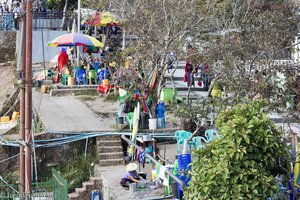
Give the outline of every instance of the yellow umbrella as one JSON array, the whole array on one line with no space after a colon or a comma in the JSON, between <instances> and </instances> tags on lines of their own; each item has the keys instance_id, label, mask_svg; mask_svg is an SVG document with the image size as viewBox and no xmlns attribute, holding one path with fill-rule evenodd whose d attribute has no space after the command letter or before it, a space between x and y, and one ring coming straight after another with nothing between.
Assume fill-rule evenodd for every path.
<instances>
[{"instance_id":1,"label":"yellow umbrella","mask_svg":"<svg viewBox=\"0 0 300 200\"><path fill-rule=\"evenodd\" d=\"M119 21L115 15L113 13L109 12L99 12L101 13L96 13L89 16L88 17L86 23L86 24L94 26L117 26L119 25Z\"/></svg>"}]
</instances>

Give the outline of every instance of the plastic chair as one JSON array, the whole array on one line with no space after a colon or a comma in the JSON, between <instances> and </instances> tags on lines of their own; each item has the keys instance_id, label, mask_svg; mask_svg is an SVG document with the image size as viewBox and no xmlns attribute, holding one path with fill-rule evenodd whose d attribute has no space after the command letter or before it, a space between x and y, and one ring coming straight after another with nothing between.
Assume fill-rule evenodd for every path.
<instances>
[{"instance_id":1,"label":"plastic chair","mask_svg":"<svg viewBox=\"0 0 300 200\"><path fill-rule=\"evenodd\" d=\"M97 76L96 70L90 70L88 73L88 78L87 76L88 80L88 83L91 84L93 83L93 80L96 85L97 81L96 79L97 79L96 75Z\"/></svg>"},{"instance_id":2,"label":"plastic chair","mask_svg":"<svg viewBox=\"0 0 300 200\"><path fill-rule=\"evenodd\" d=\"M192 133L187 131L181 130L179 130L175 132L175 137L177 141L177 152L180 153L180 146L184 144L184 140L187 139L189 139L192 135ZM189 141L188 144L190 147L190 149L192 145L194 148L194 143L193 141Z\"/></svg>"},{"instance_id":3,"label":"plastic chair","mask_svg":"<svg viewBox=\"0 0 300 200\"><path fill-rule=\"evenodd\" d=\"M130 129L131 130L132 129L133 121L134 112L129 112L128 115L128 121Z\"/></svg>"},{"instance_id":4,"label":"plastic chair","mask_svg":"<svg viewBox=\"0 0 300 200\"><path fill-rule=\"evenodd\" d=\"M210 142L216 138L220 138L220 137L215 130L206 130L205 133L205 135L207 142Z\"/></svg>"},{"instance_id":5,"label":"plastic chair","mask_svg":"<svg viewBox=\"0 0 300 200\"><path fill-rule=\"evenodd\" d=\"M69 76L68 74L63 74L61 77L61 81L63 85L67 85L67 81Z\"/></svg>"},{"instance_id":6,"label":"plastic chair","mask_svg":"<svg viewBox=\"0 0 300 200\"><path fill-rule=\"evenodd\" d=\"M200 149L198 148L204 149L205 147L202 142L203 140L206 144L207 143L206 139L204 137L198 136L193 137L192 139L194 143L194 148L195 150Z\"/></svg>"},{"instance_id":7,"label":"plastic chair","mask_svg":"<svg viewBox=\"0 0 300 200\"><path fill-rule=\"evenodd\" d=\"M160 117L161 119L161 128L165 128L165 107L164 102L160 102L162 103L157 104L155 113L157 121L156 120L157 124L156 126L158 127L158 122Z\"/></svg>"},{"instance_id":8,"label":"plastic chair","mask_svg":"<svg viewBox=\"0 0 300 200\"><path fill-rule=\"evenodd\" d=\"M87 84L86 83L86 71L82 69L78 71L75 73L75 85Z\"/></svg>"}]
</instances>

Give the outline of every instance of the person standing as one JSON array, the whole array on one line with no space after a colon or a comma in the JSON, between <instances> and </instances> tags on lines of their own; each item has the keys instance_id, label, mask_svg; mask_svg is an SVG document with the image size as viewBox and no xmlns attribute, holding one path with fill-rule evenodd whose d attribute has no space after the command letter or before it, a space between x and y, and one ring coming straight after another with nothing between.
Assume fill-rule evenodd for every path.
<instances>
[{"instance_id":1,"label":"person standing","mask_svg":"<svg viewBox=\"0 0 300 200\"><path fill-rule=\"evenodd\" d=\"M61 74L61 72L62 68L66 65L69 59L68 55L65 48L62 48L60 53L58 57L58 73Z\"/></svg>"},{"instance_id":2,"label":"person standing","mask_svg":"<svg viewBox=\"0 0 300 200\"><path fill-rule=\"evenodd\" d=\"M188 87L196 84L194 82L194 74L197 74L197 68L196 64L194 67L191 63L187 62L185 68L185 74L187 82L187 85Z\"/></svg>"}]
</instances>

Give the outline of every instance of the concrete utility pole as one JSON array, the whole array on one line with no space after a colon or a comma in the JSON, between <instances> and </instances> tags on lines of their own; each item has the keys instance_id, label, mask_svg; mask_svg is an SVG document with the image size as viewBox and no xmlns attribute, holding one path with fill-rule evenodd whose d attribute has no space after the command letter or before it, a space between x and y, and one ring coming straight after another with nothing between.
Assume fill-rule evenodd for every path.
<instances>
[{"instance_id":1,"label":"concrete utility pole","mask_svg":"<svg viewBox=\"0 0 300 200\"><path fill-rule=\"evenodd\" d=\"M77 24L77 30L78 28L77 32L79 35L80 31L80 18L81 10L80 12L81 8L81 4L80 0L78 0L78 17L77 15L78 19ZM79 51L79 47L77 47L77 66L79 66L79 54L80 56ZM74 47L75 49L75 46Z\"/></svg>"},{"instance_id":2,"label":"concrete utility pole","mask_svg":"<svg viewBox=\"0 0 300 200\"><path fill-rule=\"evenodd\" d=\"M20 138L22 142L20 146L20 177L21 193L22 197L25 193L25 163L24 146L23 146L25 139L25 92L24 81L25 77L26 53L26 20L25 16L26 12L26 5L25 0L23 0L21 4L22 10L22 30L21 28L22 34L22 52L21 50L22 59L20 75L21 82L20 93Z\"/></svg>"},{"instance_id":3,"label":"concrete utility pole","mask_svg":"<svg viewBox=\"0 0 300 200\"><path fill-rule=\"evenodd\" d=\"M32 175L31 154L31 145L32 139L31 135L32 117L32 2L31 0L27 0L26 15L26 70L25 93L25 144L26 142L25 151L25 186L25 192L26 196L30 196L32 191L31 184Z\"/></svg>"}]
</instances>

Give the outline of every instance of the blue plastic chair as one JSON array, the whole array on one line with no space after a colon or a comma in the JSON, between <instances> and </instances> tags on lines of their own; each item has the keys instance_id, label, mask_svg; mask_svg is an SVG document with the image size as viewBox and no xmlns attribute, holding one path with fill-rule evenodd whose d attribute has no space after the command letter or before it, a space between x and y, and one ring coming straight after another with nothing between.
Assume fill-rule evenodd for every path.
<instances>
[{"instance_id":1,"label":"blue plastic chair","mask_svg":"<svg viewBox=\"0 0 300 200\"><path fill-rule=\"evenodd\" d=\"M220 138L219 133L218 135L216 130L214 130L210 129L212 130L207 130L205 131L205 135L207 142L211 142L212 141L216 138Z\"/></svg>"},{"instance_id":2,"label":"blue plastic chair","mask_svg":"<svg viewBox=\"0 0 300 200\"><path fill-rule=\"evenodd\" d=\"M158 123L160 117L161 119L161 127L164 128L165 128L165 106L164 102L160 102L162 103L157 104L155 112L156 117L157 121L157 126L158 128Z\"/></svg>"},{"instance_id":3,"label":"blue plastic chair","mask_svg":"<svg viewBox=\"0 0 300 200\"><path fill-rule=\"evenodd\" d=\"M80 70L78 70L75 74L75 85L80 85L84 84L85 86L86 82L86 71L82 69Z\"/></svg>"},{"instance_id":4,"label":"blue plastic chair","mask_svg":"<svg viewBox=\"0 0 300 200\"><path fill-rule=\"evenodd\" d=\"M205 147L202 142L202 141L206 143L207 143L206 139L204 137L198 136L193 137L192 139L194 143L194 148L195 150L200 149L198 148L204 149Z\"/></svg>"},{"instance_id":5,"label":"blue plastic chair","mask_svg":"<svg viewBox=\"0 0 300 200\"><path fill-rule=\"evenodd\" d=\"M187 131L181 130L179 130L175 132L175 136L174 137L176 138L177 142L177 152L180 153L180 148L182 144L183 146L185 139L189 139L192 135L192 133ZM191 147L194 147L194 143L193 141L189 141L188 144L190 147L191 150Z\"/></svg>"}]
</instances>

